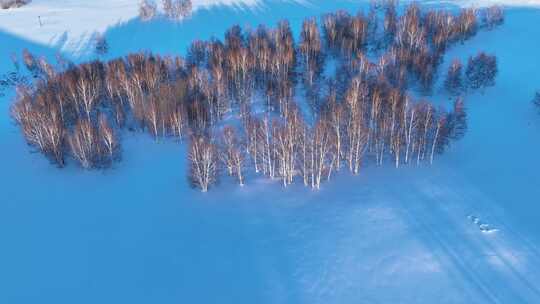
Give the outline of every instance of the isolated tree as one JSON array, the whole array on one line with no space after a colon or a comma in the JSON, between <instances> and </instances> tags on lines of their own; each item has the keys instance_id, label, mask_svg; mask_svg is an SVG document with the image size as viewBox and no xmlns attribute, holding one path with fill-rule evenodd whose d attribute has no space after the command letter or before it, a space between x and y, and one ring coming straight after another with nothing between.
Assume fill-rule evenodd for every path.
<instances>
[{"instance_id":1,"label":"isolated tree","mask_svg":"<svg viewBox=\"0 0 540 304\"><path fill-rule=\"evenodd\" d=\"M181 17L184 18L188 17L192 12L192 1L190 0L177 0L177 9L179 12Z\"/></svg>"},{"instance_id":2,"label":"isolated tree","mask_svg":"<svg viewBox=\"0 0 540 304\"><path fill-rule=\"evenodd\" d=\"M350 172L358 175L361 162L367 145L368 135L368 127L366 122L367 112L368 88L366 84L363 83L361 77L358 76L352 79L350 86L347 90L345 96L345 108L343 111L346 116L346 123L345 127L347 140L344 146L346 158Z\"/></svg>"},{"instance_id":3,"label":"isolated tree","mask_svg":"<svg viewBox=\"0 0 540 304\"><path fill-rule=\"evenodd\" d=\"M154 0L141 0L139 4L139 16L142 21L148 21L154 18L157 12L157 6Z\"/></svg>"},{"instance_id":4,"label":"isolated tree","mask_svg":"<svg viewBox=\"0 0 540 304\"><path fill-rule=\"evenodd\" d=\"M454 140L458 140L462 138L465 134L468 127L467 120L467 115L463 99L459 98L454 102L453 112L448 113L446 121L447 126L448 130L448 138Z\"/></svg>"},{"instance_id":5,"label":"isolated tree","mask_svg":"<svg viewBox=\"0 0 540 304\"><path fill-rule=\"evenodd\" d=\"M166 16L171 19L175 19L176 17L176 12L174 8L174 5L173 0L162 0L162 8Z\"/></svg>"},{"instance_id":6,"label":"isolated tree","mask_svg":"<svg viewBox=\"0 0 540 304\"><path fill-rule=\"evenodd\" d=\"M94 168L98 164L100 153L100 142L98 133L92 122L88 119L80 119L76 125L72 133L69 137L69 143L73 157L78 160L82 167L86 169Z\"/></svg>"},{"instance_id":7,"label":"isolated tree","mask_svg":"<svg viewBox=\"0 0 540 304\"><path fill-rule=\"evenodd\" d=\"M319 189L323 178L325 175L329 177L333 168L335 160L335 156L331 151L331 145L333 133L327 122L323 118L317 122L313 128L311 137L310 150L311 154L310 170L311 176L310 180L312 189Z\"/></svg>"},{"instance_id":8,"label":"isolated tree","mask_svg":"<svg viewBox=\"0 0 540 304\"><path fill-rule=\"evenodd\" d=\"M398 16L395 1L389 1L389 2L385 9L384 26L384 37L385 43L390 43L394 38L397 31L398 23Z\"/></svg>"},{"instance_id":9,"label":"isolated tree","mask_svg":"<svg viewBox=\"0 0 540 304\"><path fill-rule=\"evenodd\" d=\"M274 144L274 152L278 173L282 180L284 186L291 184L296 173L297 157L297 153L299 143L299 139L298 137L301 131L305 127L299 110L295 103L290 103L283 113L284 117L283 122L274 121L272 125L272 136Z\"/></svg>"},{"instance_id":10,"label":"isolated tree","mask_svg":"<svg viewBox=\"0 0 540 304\"><path fill-rule=\"evenodd\" d=\"M474 57L469 57L467 68L465 73L467 80L469 88L474 89L483 89L487 87L495 85L495 78L498 72L497 61L496 57L492 55L489 55L483 52L482 52Z\"/></svg>"},{"instance_id":11,"label":"isolated tree","mask_svg":"<svg viewBox=\"0 0 540 304\"><path fill-rule=\"evenodd\" d=\"M119 158L120 147L115 132L108 122L108 118L102 113L99 117L99 125L98 129L99 137L101 141L101 144L105 149L108 155L109 164L112 164L115 160Z\"/></svg>"},{"instance_id":12,"label":"isolated tree","mask_svg":"<svg viewBox=\"0 0 540 304\"><path fill-rule=\"evenodd\" d=\"M436 123L436 127L433 140L432 143L430 155L430 164L433 164L434 158L435 153L444 149L444 145L446 144L447 140L445 137L446 133L445 134L445 130L447 127L447 119L445 116L441 116Z\"/></svg>"},{"instance_id":13,"label":"isolated tree","mask_svg":"<svg viewBox=\"0 0 540 304\"><path fill-rule=\"evenodd\" d=\"M264 117L261 122L257 140L259 141L258 147L261 149L262 153L260 153L261 157L262 169L263 173L272 179L276 176L276 162L275 147L275 143L274 139L272 135L272 124L268 117Z\"/></svg>"},{"instance_id":14,"label":"isolated tree","mask_svg":"<svg viewBox=\"0 0 540 304\"><path fill-rule=\"evenodd\" d=\"M244 186L244 165L245 157L244 153L245 149L239 139L234 128L230 126L225 126L222 133L221 147L219 155L220 159L227 170L228 174L235 177L240 186Z\"/></svg>"},{"instance_id":15,"label":"isolated tree","mask_svg":"<svg viewBox=\"0 0 540 304\"><path fill-rule=\"evenodd\" d=\"M162 130L163 114L161 110L161 99L156 94L152 94L148 96L146 105L144 107L145 114L144 115L144 120L150 133L151 133L157 141Z\"/></svg>"},{"instance_id":16,"label":"isolated tree","mask_svg":"<svg viewBox=\"0 0 540 304\"><path fill-rule=\"evenodd\" d=\"M477 13L474 8L464 8L457 17L456 26L456 31L459 38L462 41L469 38L473 36L477 33L478 27L478 22Z\"/></svg>"},{"instance_id":17,"label":"isolated tree","mask_svg":"<svg viewBox=\"0 0 540 304\"><path fill-rule=\"evenodd\" d=\"M328 103L328 108L325 114L329 127L332 131L332 152L335 156L335 162L334 166L336 171L339 171L341 167L342 156L344 152L345 141L344 134L346 119L345 107L341 104L336 101L335 97L331 97Z\"/></svg>"},{"instance_id":18,"label":"isolated tree","mask_svg":"<svg viewBox=\"0 0 540 304\"><path fill-rule=\"evenodd\" d=\"M108 53L109 47L104 35L98 34L95 38L95 50L97 55L102 56Z\"/></svg>"},{"instance_id":19,"label":"isolated tree","mask_svg":"<svg viewBox=\"0 0 540 304\"><path fill-rule=\"evenodd\" d=\"M165 97L170 103L168 115L168 119L173 135L182 138L187 132L189 118L187 113L186 106L187 85L185 81L180 79L175 82L171 85L170 91L165 87Z\"/></svg>"},{"instance_id":20,"label":"isolated tree","mask_svg":"<svg viewBox=\"0 0 540 304\"><path fill-rule=\"evenodd\" d=\"M390 104L388 109L390 113L387 117L386 121L387 127L386 127L389 138L388 140L390 153L394 155L395 167L398 168L401 161L401 155L403 143L404 142L403 137L405 121L405 117L407 97L398 89L392 89L389 94L388 99Z\"/></svg>"},{"instance_id":21,"label":"isolated tree","mask_svg":"<svg viewBox=\"0 0 540 304\"><path fill-rule=\"evenodd\" d=\"M258 173L262 170L263 164L262 149L263 145L260 139L262 137L261 132L262 121L258 118L250 116L243 120L244 124L243 127L244 129L246 145L246 150L250 157L253 163L253 167L256 173Z\"/></svg>"},{"instance_id":22,"label":"isolated tree","mask_svg":"<svg viewBox=\"0 0 540 304\"><path fill-rule=\"evenodd\" d=\"M26 49L24 49L22 55L24 64L27 69L35 78L39 76L39 69L38 62L35 58L33 54L31 53Z\"/></svg>"},{"instance_id":23,"label":"isolated tree","mask_svg":"<svg viewBox=\"0 0 540 304\"><path fill-rule=\"evenodd\" d=\"M91 119L91 114L99 101L102 87L102 78L103 67L100 61L94 61L94 62L80 66L79 72L79 76L76 83L76 88L78 95L76 98L78 99L88 119Z\"/></svg>"},{"instance_id":24,"label":"isolated tree","mask_svg":"<svg viewBox=\"0 0 540 304\"><path fill-rule=\"evenodd\" d=\"M327 49L332 50L334 53L337 47L337 37L338 33L337 24L337 19L335 15L333 14L328 14L324 16L323 17L323 23L322 27Z\"/></svg>"},{"instance_id":25,"label":"isolated tree","mask_svg":"<svg viewBox=\"0 0 540 304\"><path fill-rule=\"evenodd\" d=\"M299 47L303 61L302 63L305 75L304 80L308 87L312 86L315 79L319 77L322 71L324 63L324 60L322 52L322 44L317 24L314 19L307 19L303 22Z\"/></svg>"},{"instance_id":26,"label":"isolated tree","mask_svg":"<svg viewBox=\"0 0 540 304\"><path fill-rule=\"evenodd\" d=\"M446 78L444 84L446 90L452 95L459 95L462 91L464 89L462 65L460 61L456 59L452 63L449 67Z\"/></svg>"},{"instance_id":27,"label":"isolated tree","mask_svg":"<svg viewBox=\"0 0 540 304\"><path fill-rule=\"evenodd\" d=\"M198 188L203 192L207 192L210 187L216 183L218 170L218 159L216 146L207 138L200 136L194 136L191 140L188 153L189 163L189 171L188 179L192 187Z\"/></svg>"}]
</instances>

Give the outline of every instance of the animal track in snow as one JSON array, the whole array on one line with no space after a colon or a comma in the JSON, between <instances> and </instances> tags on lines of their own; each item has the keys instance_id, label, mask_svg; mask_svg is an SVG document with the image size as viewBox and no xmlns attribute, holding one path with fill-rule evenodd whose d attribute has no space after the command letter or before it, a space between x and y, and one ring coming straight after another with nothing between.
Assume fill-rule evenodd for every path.
<instances>
[{"instance_id":1,"label":"animal track in snow","mask_svg":"<svg viewBox=\"0 0 540 304\"><path fill-rule=\"evenodd\" d=\"M493 233L498 231L498 229L490 227L492 226L488 224L481 221L480 218L477 217L473 215L469 215L468 218L471 222L478 226L481 232L486 233Z\"/></svg>"}]
</instances>

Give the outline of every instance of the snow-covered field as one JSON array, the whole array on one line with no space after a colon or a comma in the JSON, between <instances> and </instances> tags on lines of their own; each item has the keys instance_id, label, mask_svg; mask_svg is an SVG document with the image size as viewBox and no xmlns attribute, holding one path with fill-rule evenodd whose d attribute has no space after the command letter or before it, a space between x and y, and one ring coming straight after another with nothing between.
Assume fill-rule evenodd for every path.
<instances>
[{"instance_id":1,"label":"snow-covered field","mask_svg":"<svg viewBox=\"0 0 540 304\"><path fill-rule=\"evenodd\" d=\"M445 63L454 58L464 59L482 49L498 56L499 74L496 87L468 97L469 133L431 167L377 168L371 164L358 178L342 173L316 193L298 185L283 190L279 183L249 179L246 187L238 188L225 182L205 195L187 188L184 145L169 140L156 143L145 135L123 134L124 160L112 170L84 172L72 164L62 171L53 167L39 154L31 153L9 117L12 90L0 100L0 303L364 303L540 303L540 175L540 117L529 102L540 85L540 62L538 58L540 10L533 7L507 7L505 24L493 31L481 33L463 45L454 46L447 54ZM191 40L223 35L224 28L236 23L243 25L272 24L284 17L297 29L303 18L342 8L353 11L368 1L253 1L255 6L200 6L213 1L196 1L197 11L192 18L178 25L161 19L146 24L130 18L136 15L135 0L88 1L72 0L38 1L18 10L0 11L0 75L13 69L8 55L26 48L34 53L53 58L58 51L77 61L84 38L96 31L105 32L110 45L110 58L141 49L170 54L182 53ZM488 1L446 1L459 5L484 4ZM508 1L504 4L534 4L539 1ZM446 103L446 97L437 93L430 99ZM44 27L38 28L37 16L43 17Z\"/></svg>"},{"instance_id":2,"label":"snow-covered field","mask_svg":"<svg viewBox=\"0 0 540 304\"><path fill-rule=\"evenodd\" d=\"M72 0L34 0L28 5L21 8L8 10L0 10L0 30L4 31L35 42L52 46L73 53L83 52L88 43L96 33L100 33L126 22L137 16L139 0L94 0L90 1ZM194 10L206 10L218 7L223 7L237 11L247 11L265 13L276 3L300 3L307 7L319 6L325 2L324 7L334 6L334 1L304 0L193 0ZM438 5L443 4L465 7L470 6L481 7L495 4L502 5L540 7L540 0L447 0L443 1L429 0L421 0L415 2ZM341 1L351 4L367 4L370 0L353 0L351 1ZM224 30L219 25L213 29ZM400 3L413 2L409 0L405 0ZM213 20L218 23L222 20ZM236 22L242 22L241 18Z\"/></svg>"}]
</instances>

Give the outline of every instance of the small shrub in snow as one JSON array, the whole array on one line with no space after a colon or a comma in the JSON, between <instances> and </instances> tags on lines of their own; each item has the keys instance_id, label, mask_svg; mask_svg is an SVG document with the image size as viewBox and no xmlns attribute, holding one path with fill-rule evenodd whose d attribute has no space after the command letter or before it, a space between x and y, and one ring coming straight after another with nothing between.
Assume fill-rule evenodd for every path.
<instances>
[{"instance_id":1,"label":"small shrub in snow","mask_svg":"<svg viewBox=\"0 0 540 304\"><path fill-rule=\"evenodd\" d=\"M243 147L242 140L236 133L234 127L230 126L224 126L222 133L221 140L219 157L221 162L226 169L229 176L234 176L237 181L239 185L244 186L244 175L243 171L245 164L244 165L245 159L245 148Z\"/></svg>"},{"instance_id":2,"label":"small shrub in snow","mask_svg":"<svg viewBox=\"0 0 540 304\"><path fill-rule=\"evenodd\" d=\"M31 0L0 0L0 8L5 9L13 8L17 8L25 5L31 2Z\"/></svg>"},{"instance_id":3,"label":"small shrub in snow","mask_svg":"<svg viewBox=\"0 0 540 304\"><path fill-rule=\"evenodd\" d=\"M157 10L157 6L154 0L142 0L139 5L139 15L142 21L148 21L152 19L156 16Z\"/></svg>"}]
</instances>

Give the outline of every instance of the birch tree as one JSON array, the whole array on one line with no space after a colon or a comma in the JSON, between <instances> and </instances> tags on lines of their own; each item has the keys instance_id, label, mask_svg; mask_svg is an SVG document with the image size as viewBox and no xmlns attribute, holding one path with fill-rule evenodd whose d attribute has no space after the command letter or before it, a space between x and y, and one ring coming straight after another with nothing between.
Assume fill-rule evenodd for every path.
<instances>
[{"instance_id":1,"label":"birch tree","mask_svg":"<svg viewBox=\"0 0 540 304\"><path fill-rule=\"evenodd\" d=\"M192 187L200 189L203 192L207 192L209 188L215 184L217 180L218 166L218 160L216 146L208 139L201 136L194 136L191 140L189 148L189 153L188 157L189 161L189 172L188 179Z\"/></svg>"}]
</instances>

